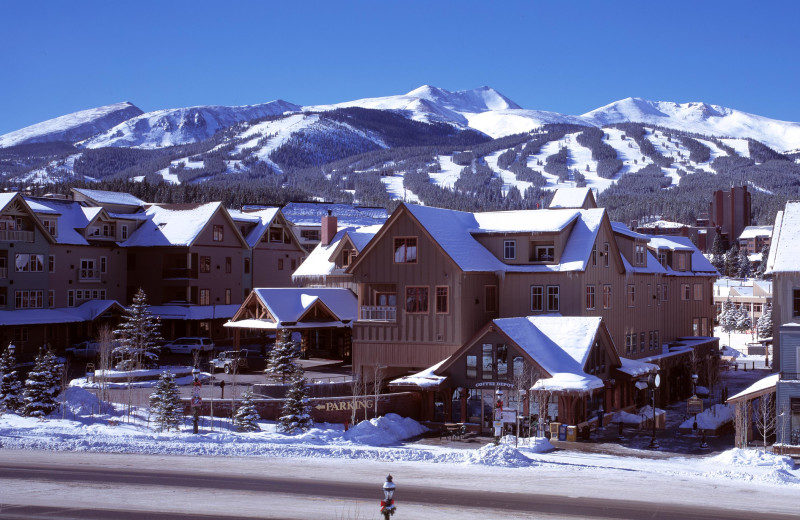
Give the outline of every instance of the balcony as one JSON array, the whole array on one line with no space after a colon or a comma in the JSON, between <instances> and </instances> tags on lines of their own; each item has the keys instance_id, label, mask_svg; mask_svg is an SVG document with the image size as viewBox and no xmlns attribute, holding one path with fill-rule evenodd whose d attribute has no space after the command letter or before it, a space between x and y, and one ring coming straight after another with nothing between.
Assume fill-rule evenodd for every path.
<instances>
[{"instance_id":1,"label":"balcony","mask_svg":"<svg viewBox=\"0 0 800 520\"><path fill-rule=\"evenodd\" d=\"M163 269L162 276L163 279L198 279L198 271L196 268L178 267L168 267Z\"/></svg>"},{"instance_id":2,"label":"balcony","mask_svg":"<svg viewBox=\"0 0 800 520\"><path fill-rule=\"evenodd\" d=\"M396 322L396 306L361 306L360 321Z\"/></svg>"},{"instance_id":3,"label":"balcony","mask_svg":"<svg viewBox=\"0 0 800 520\"><path fill-rule=\"evenodd\" d=\"M16 241L23 242L33 243L35 236L33 231L15 230L0 230L0 241L12 242Z\"/></svg>"},{"instance_id":4,"label":"balcony","mask_svg":"<svg viewBox=\"0 0 800 520\"><path fill-rule=\"evenodd\" d=\"M79 281L84 282L101 282L101 273L99 269L91 268L82 268L78 270L78 277Z\"/></svg>"}]
</instances>

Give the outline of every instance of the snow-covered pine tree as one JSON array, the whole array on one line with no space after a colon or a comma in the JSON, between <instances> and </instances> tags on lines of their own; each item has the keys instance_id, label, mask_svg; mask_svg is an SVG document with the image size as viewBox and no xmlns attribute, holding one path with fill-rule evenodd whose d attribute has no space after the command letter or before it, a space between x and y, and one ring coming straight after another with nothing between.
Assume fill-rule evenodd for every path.
<instances>
[{"instance_id":1,"label":"snow-covered pine tree","mask_svg":"<svg viewBox=\"0 0 800 520\"><path fill-rule=\"evenodd\" d=\"M293 380L293 375L299 368L295 361L300 357L299 345L291 339L291 331L283 328L280 332L275 345L270 353L268 363L266 369L267 374L275 379L279 379L283 385L288 381Z\"/></svg>"},{"instance_id":2,"label":"snow-covered pine tree","mask_svg":"<svg viewBox=\"0 0 800 520\"><path fill-rule=\"evenodd\" d=\"M739 308L736 318L736 323L735 328L737 332L744 333L752 328L752 320L749 313L743 306Z\"/></svg>"},{"instance_id":3,"label":"snow-covered pine tree","mask_svg":"<svg viewBox=\"0 0 800 520\"><path fill-rule=\"evenodd\" d=\"M728 333L732 332L735 328L737 315L737 311L729 297L723 304L722 311L718 317L718 321L720 326L724 332Z\"/></svg>"},{"instance_id":4,"label":"snow-covered pine tree","mask_svg":"<svg viewBox=\"0 0 800 520\"><path fill-rule=\"evenodd\" d=\"M158 359L156 352L157 343L161 338L159 329L161 325L150 312L145 293L140 287L133 299L132 303L126 310L119 327L114 333L118 337L119 345L112 351L112 356L120 360L116 368L120 370L132 370L144 367L155 366Z\"/></svg>"},{"instance_id":5,"label":"snow-covered pine tree","mask_svg":"<svg viewBox=\"0 0 800 520\"><path fill-rule=\"evenodd\" d=\"M747 249L743 248L739 250L738 263L738 267L737 276L743 279L751 276L752 270Z\"/></svg>"},{"instance_id":6,"label":"snow-covered pine tree","mask_svg":"<svg viewBox=\"0 0 800 520\"><path fill-rule=\"evenodd\" d=\"M726 252L725 257L725 275L732 278L738 276L739 266L739 251L738 247L734 242L734 245Z\"/></svg>"},{"instance_id":7,"label":"snow-covered pine tree","mask_svg":"<svg viewBox=\"0 0 800 520\"><path fill-rule=\"evenodd\" d=\"M756 271L755 276L760 279L764 279L767 266L768 258L770 249L769 245L765 245L761 250L761 261L760 261Z\"/></svg>"},{"instance_id":8,"label":"snow-covered pine tree","mask_svg":"<svg viewBox=\"0 0 800 520\"><path fill-rule=\"evenodd\" d=\"M306 430L311 427L313 423L310 416L310 406L305 381L304 372L300 366L292 376L291 385L284 401L281 417L279 419L279 430L286 433L294 433L299 430Z\"/></svg>"},{"instance_id":9,"label":"snow-covered pine tree","mask_svg":"<svg viewBox=\"0 0 800 520\"><path fill-rule=\"evenodd\" d=\"M154 422L160 431L168 430L172 428L178 430L183 416L183 406L180 400L179 393L174 374L170 371L166 371L161 374L155 390L150 396L150 404L151 412L154 416Z\"/></svg>"},{"instance_id":10,"label":"snow-covered pine tree","mask_svg":"<svg viewBox=\"0 0 800 520\"><path fill-rule=\"evenodd\" d=\"M22 414L26 416L44 418L58 408L56 399L61 387L60 383L62 366L58 363L52 351L44 351L37 355L33 370L29 373L25 383L23 398Z\"/></svg>"},{"instance_id":11,"label":"snow-covered pine tree","mask_svg":"<svg viewBox=\"0 0 800 520\"><path fill-rule=\"evenodd\" d=\"M260 415L257 410L253 398L253 393L250 391L246 391L242 397L242 403L236 411L233 418L233 422L238 432L247 432L260 431L260 428L257 422L260 418Z\"/></svg>"},{"instance_id":12,"label":"snow-covered pine tree","mask_svg":"<svg viewBox=\"0 0 800 520\"><path fill-rule=\"evenodd\" d=\"M7 411L16 412L22 404L22 385L16 371L16 360L11 350L7 347L0 358L0 414Z\"/></svg>"},{"instance_id":13,"label":"snow-covered pine tree","mask_svg":"<svg viewBox=\"0 0 800 520\"><path fill-rule=\"evenodd\" d=\"M757 324L758 330L758 334L760 338L768 338L773 336L773 332L772 306L770 302L766 308L763 313L759 318Z\"/></svg>"}]
</instances>

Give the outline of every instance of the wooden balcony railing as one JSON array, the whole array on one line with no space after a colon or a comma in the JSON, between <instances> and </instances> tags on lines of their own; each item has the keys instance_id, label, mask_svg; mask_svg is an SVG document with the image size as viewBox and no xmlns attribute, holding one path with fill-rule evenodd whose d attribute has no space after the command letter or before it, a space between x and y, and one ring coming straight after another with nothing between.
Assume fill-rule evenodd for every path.
<instances>
[{"instance_id":1,"label":"wooden balcony railing","mask_svg":"<svg viewBox=\"0 0 800 520\"><path fill-rule=\"evenodd\" d=\"M360 320L366 321L396 322L396 306L361 306Z\"/></svg>"},{"instance_id":2,"label":"wooden balcony railing","mask_svg":"<svg viewBox=\"0 0 800 520\"><path fill-rule=\"evenodd\" d=\"M97 282L101 281L101 270L94 268L79 268L78 271L78 275L79 281L86 282Z\"/></svg>"},{"instance_id":3,"label":"wooden balcony railing","mask_svg":"<svg viewBox=\"0 0 800 520\"><path fill-rule=\"evenodd\" d=\"M33 231L15 230L0 230L0 241L16 241L33 243L35 235Z\"/></svg>"}]
</instances>

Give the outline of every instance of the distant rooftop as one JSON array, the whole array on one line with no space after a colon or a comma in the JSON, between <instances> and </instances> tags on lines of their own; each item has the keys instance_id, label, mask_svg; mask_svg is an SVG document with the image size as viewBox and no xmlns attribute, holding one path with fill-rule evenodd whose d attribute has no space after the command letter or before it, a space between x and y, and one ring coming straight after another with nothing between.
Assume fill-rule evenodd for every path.
<instances>
[{"instance_id":1,"label":"distant rooftop","mask_svg":"<svg viewBox=\"0 0 800 520\"><path fill-rule=\"evenodd\" d=\"M99 204L108 204L141 207L145 205L145 202L132 195L127 193L88 189L82 188L72 188L73 191Z\"/></svg>"}]
</instances>

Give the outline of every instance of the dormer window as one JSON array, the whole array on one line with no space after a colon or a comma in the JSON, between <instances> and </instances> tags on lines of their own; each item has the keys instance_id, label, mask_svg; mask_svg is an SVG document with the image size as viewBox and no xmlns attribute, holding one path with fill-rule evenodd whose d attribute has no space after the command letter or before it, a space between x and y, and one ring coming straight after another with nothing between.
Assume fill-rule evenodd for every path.
<instances>
[{"instance_id":1,"label":"dormer window","mask_svg":"<svg viewBox=\"0 0 800 520\"><path fill-rule=\"evenodd\" d=\"M646 249L644 243L636 243L634 247L635 247L634 252L635 253L634 260L634 265L642 266L646 265Z\"/></svg>"},{"instance_id":2,"label":"dormer window","mask_svg":"<svg viewBox=\"0 0 800 520\"><path fill-rule=\"evenodd\" d=\"M677 255L677 270L682 271L686 271L687 269L687 255L683 253L681 253Z\"/></svg>"},{"instance_id":3,"label":"dormer window","mask_svg":"<svg viewBox=\"0 0 800 520\"><path fill-rule=\"evenodd\" d=\"M57 221L53 219L44 219L42 222L44 226L48 233L54 237L58 236L57 235Z\"/></svg>"},{"instance_id":4,"label":"dormer window","mask_svg":"<svg viewBox=\"0 0 800 520\"><path fill-rule=\"evenodd\" d=\"M350 249L344 249L342 253L342 265L343 267L347 267L350 265L352 258Z\"/></svg>"},{"instance_id":5,"label":"dormer window","mask_svg":"<svg viewBox=\"0 0 800 520\"><path fill-rule=\"evenodd\" d=\"M661 265L666 268L667 266L667 255L666 251L660 250L659 249L658 256L658 260Z\"/></svg>"},{"instance_id":6,"label":"dormer window","mask_svg":"<svg viewBox=\"0 0 800 520\"><path fill-rule=\"evenodd\" d=\"M555 258L555 248L553 244L542 244L540 245L535 245L533 248L534 257L533 255L533 261L538 262L553 262Z\"/></svg>"}]
</instances>

